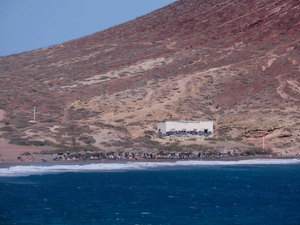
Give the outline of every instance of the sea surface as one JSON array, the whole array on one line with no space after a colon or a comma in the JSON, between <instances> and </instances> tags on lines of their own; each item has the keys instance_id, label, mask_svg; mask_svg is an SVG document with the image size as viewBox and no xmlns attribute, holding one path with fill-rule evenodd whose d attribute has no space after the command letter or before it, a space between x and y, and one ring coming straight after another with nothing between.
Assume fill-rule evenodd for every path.
<instances>
[{"instance_id":1,"label":"sea surface","mask_svg":"<svg viewBox=\"0 0 300 225\"><path fill-rule=\"evenodd\" d=\"M130 162L83 164L73 164L57 165L49 163L31 166L13 166L0 168L0 224L73 224L173 224L255 224L300 225L300 159L254 159L253 160L231 161L189 161L167 162Z\"/></svg>"}]
</instances>

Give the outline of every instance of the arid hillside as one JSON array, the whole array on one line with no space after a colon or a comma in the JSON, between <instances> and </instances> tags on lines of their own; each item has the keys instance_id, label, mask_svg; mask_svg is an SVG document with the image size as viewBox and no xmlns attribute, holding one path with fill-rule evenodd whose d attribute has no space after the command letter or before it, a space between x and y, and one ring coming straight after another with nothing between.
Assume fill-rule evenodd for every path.
<instances>
[{"instance_id":1,"label":"arid hillside","mask_svg":"<svg viewBox=\"0 0 300 225\"><path fill-rule=\"evenodd\" d=\"M300 0L179 0L174 3L128 22L88 36L57 45L0 58L0 132L1 138L9 139L12 144L52 145L71 146L75 143L82 146L87 145L102 149L108 149L132 147L141 137L155 133L158 120L214 120L215 136L238 138L245 144L260 145L262 133L266 135L266 145L278 151L289 149L300 150ZM36 124L30 123L33 118L33 100L37 102Z\"/></svg>"}]
</instances>

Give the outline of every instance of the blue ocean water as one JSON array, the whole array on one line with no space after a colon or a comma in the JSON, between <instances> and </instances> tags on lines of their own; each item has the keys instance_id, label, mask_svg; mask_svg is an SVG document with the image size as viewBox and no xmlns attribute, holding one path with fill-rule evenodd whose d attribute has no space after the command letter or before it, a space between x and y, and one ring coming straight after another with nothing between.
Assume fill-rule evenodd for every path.
<instances>
[{"instance_id":1,"label":"blue ocean water","mask_svg":"<svg viewBox=\"0 0 300 225\"><path fill-rule=\"evenodd\" d=\"M220 161L190 161L168 162L141 162L64 165L53 165L15 166L8 168L0 167L0 224L135 224L256 224L291 224L300 225L300 161L295 159L279 159L261 160L257 159L232 162Z\"/></svg>"}]
</instances>

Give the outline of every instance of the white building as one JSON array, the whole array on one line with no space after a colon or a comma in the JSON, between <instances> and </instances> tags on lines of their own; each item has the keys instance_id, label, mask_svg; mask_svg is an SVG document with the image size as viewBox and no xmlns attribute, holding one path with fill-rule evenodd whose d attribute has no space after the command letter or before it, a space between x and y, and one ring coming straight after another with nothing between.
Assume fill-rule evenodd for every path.
<instances>
[{"instance_id":1,"label":"white building","mask_svg":"<svg viewBox=\"0 0 300 225\"><path fill-rule=\"evenodd\" d=\"M157 125L158 132L160 132L164 135L167 133L165 132L174 131L195 131L209 133L213 133L213 121L159 121Z\"/></svg>"}]
</instances>

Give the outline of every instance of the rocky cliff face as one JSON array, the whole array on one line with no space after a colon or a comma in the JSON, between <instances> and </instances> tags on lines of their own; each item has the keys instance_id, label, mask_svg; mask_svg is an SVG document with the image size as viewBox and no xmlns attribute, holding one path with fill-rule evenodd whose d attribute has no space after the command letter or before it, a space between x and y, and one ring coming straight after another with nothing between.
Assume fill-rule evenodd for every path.
<instances>
[{"instance_id":1,"label":"rocky cliff face","mask_svg":"<svg viewBox=\"0 0 300 225\"><path fill-rule=\"evenodd\" d=\"M261 135L266 133L266 142L268 146L279 149L300 148L300 133L300 2L295 0L274 1L270 0L218 0L182 0L131 21L85 37L57 45L0 58L0 91L1 95L0 106L5 112L2 122L2 136L18 143L23 140L27 144L37 142L58 143L71 146L73 137L81 144L90 144L100 148L125 144L122 139L127 141L151 132L155 131L156 121L165 119L214 120L216 134L222 136L241 137L243 141L255 144L261 141ZM37 101L37 116L38 124L30 124L34 99ZM111 144L113 139L119 143Z\"/></svg>"}]
</instances>

